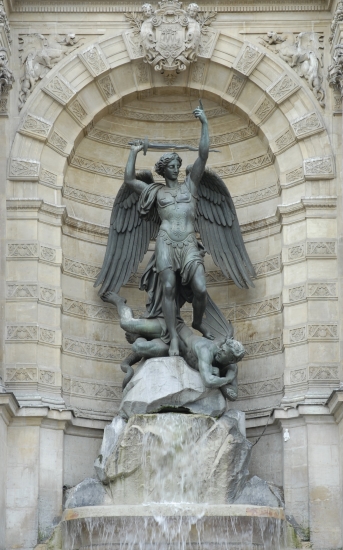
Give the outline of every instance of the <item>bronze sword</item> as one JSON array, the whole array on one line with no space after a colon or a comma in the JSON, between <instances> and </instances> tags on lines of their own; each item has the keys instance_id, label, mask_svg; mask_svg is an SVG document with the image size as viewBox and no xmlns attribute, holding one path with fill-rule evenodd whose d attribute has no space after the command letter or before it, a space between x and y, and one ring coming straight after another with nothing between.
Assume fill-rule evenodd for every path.
<instances>
[{"instance_id":1,"label":"bronze sword","mask_svg":"<svg viewBox=\"0 0 343 550\"><path fill-rule=\"evenodd\" d=\"M137 140L128 142L129 145L143 144L143 152L145 156L148 149L161 150L171 149L182 150L198 151L198 147L194 147L190 145L186 144L181 145L170 143L154 143L150 142L146 136L143 140ZM216 152L220 153L221 151L214 149L209 149L209 152Z\"/></svg>"}]
</instances>

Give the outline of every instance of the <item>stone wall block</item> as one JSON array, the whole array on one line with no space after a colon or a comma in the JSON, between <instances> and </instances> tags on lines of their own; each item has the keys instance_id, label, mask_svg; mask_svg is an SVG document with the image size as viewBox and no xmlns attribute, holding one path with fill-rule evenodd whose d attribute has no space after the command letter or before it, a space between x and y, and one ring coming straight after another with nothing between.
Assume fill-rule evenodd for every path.
<instances>
[{"instance_id":1,"label":"stone wall block","mask_svg":"<svg viewBox=\"0 0 343 550\"><path fill-rule=\"evenodd\" d=\"M42 141L46 141L50 133L53 124L49 121L35 115L28 113L23 120L21 124L19 129L20 133L33 137Z\"/></svg>"},{"instance_id":2,"label":"stone wall block","mask_svg":"<svg viewBox=\"0 0 343 550\"><path fill-rule=\"evenodd\" d=\"M255 45L249 43L245 43L242 47L235 60L232 67L244 75L249 76L257 66L264 56L264 53L259 50Z\"/></svg>"},{"instance_id":3,"label":"stone wall block","mask_svg":"<svg viewBox=\"0 0 343 550\"><path fill-rule=\"evenodd\" d=\"M289 74L286 73L282 75L266 89L266 93L278 104L280 104L296 92L300 87L293 79Z\"/></svg>"},{"instance_id":4,"label":"stone wall block","mask_svg":"<svg viewBox=\"0 0 343 550\"><path fill-rule=\"evenodd\" d=\"M43 91L49 95L59 103L63 105L67 105L76 93L69 82L60 74L57 74L51 78L43 89Z\"/></svg>"},{"instance_id":5,"label":"stone wall block","mask_svg":"<svg viewBox=\"0 0 343 550\"><path fill-rule=\"evenodd\" d=\"M331 155L326 157L316 157L305 159L303 162L303 167L304 171L305 179L310 180L314 180L333 179L335 176L335 166L334 159Z\"/></svg>"},{"instance_id":6,"label":"stone wall block","mask_svg":"<svg viewBox=\"0 0 343 550\"><path fill-rule=\"evenodd\" d=\"M8 178L11 180L17 180L38 181L40 168L40 162L36 160L31 159L19 158L11 158L9 164L9 169Z\"/></svg>"}]
</instances>

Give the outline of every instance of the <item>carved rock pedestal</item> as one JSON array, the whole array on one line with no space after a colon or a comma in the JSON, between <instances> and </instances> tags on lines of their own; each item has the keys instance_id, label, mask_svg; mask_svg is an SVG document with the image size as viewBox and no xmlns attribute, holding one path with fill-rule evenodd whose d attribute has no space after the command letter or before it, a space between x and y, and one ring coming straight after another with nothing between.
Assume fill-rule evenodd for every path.
<instances>
[{"instance_id":1,"label":"carved rock pedestal","mask_svg":"<svg viewBox=\"0 0 343 550\"><path fill-rule=\"evenodd\" d=\"M125 388L119 414L124 418L129 418L136 414L152 413L167 410L175 410L179 409L196 414L202 414L217 417L225 412L226 404L225 399L219 389L210 389L205 387L199 372L189 367L181 357L171 357L167 358L156 358L148 360L137 368L134 376Z\"/></svg>"}]
</instances>

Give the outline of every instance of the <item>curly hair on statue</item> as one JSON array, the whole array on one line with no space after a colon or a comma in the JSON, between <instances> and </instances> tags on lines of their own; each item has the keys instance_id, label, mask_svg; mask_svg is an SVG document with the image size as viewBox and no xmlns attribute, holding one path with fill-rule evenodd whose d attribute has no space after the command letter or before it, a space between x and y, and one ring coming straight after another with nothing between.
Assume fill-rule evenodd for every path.
<instances>
[{"instance_id":1,"label":"curly hair on statue","mask_svg":"<svg viewBox=\"0 0 343 550\"><path fill-rule=\"evenodd\" d=\"M157 174L163 177L164 177L165 168L166 168L171 161L176 160L178 161L179 167L180 168L182 164L182 160L180 156L175 152L169 152L171 153L166 153L160 157L159 161L156 163L154 169Z\"/></svg>"}]
</instances>

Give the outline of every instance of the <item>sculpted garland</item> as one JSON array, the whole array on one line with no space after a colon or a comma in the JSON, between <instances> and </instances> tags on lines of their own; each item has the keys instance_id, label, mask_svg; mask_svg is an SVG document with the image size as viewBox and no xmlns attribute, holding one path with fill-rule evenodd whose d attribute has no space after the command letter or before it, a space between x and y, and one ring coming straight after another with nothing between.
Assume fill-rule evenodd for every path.
<instances>
[{"instance_id":1,"label":"sculpted garland","mask_svg":"<svg viewBox=\"0 0 343 550\"><path fill-rule=\"evenodd\" d=\"M99 293L104 301L116 304L122 327L126 332L129 342L133 344L133 352L122 365L122 370L127 373L124 384L133 376L132 365L143 357L174 356L181 354L192 367L198 369L207 387L226 387L226 396L231 399L237 398L236 377L237 372L236 363L244 354L244 347L233 339L233 328L207 294L203 256L208 251L226 278L231 278L239 288L253 286L251 279L255 272L247 253L240 230L234 204L225 184L217 174L206 168L210 142L206 115L201 104L194 111L194 115L201 123L202 127L197 160L187 168L185 181L179 184L178 177L182 160L175 151L165 153L155 165L155 171L165 179L165 184L155 183L150 171L136 172L136 159L139 152L148 148L168 148L166 144L150 144L146 139L133 142L125 170L124 182L118 193L113 206L106 252L102 268L95 282L95 286L101 285ZM134 319L132 312L118 295L120 289L136 271L145 254L152 239L156 239L155 251L141 279L140 289L146 291L148 296L145 319ZM193 304L193 320L192 327L202 333L203 337L196 336L185 324L181 316L180 309L186 301ZM170 144L169 148L195 148ZM201 242L197 241L196 232L200 232Z\"/></svg>"}]
</instances>

